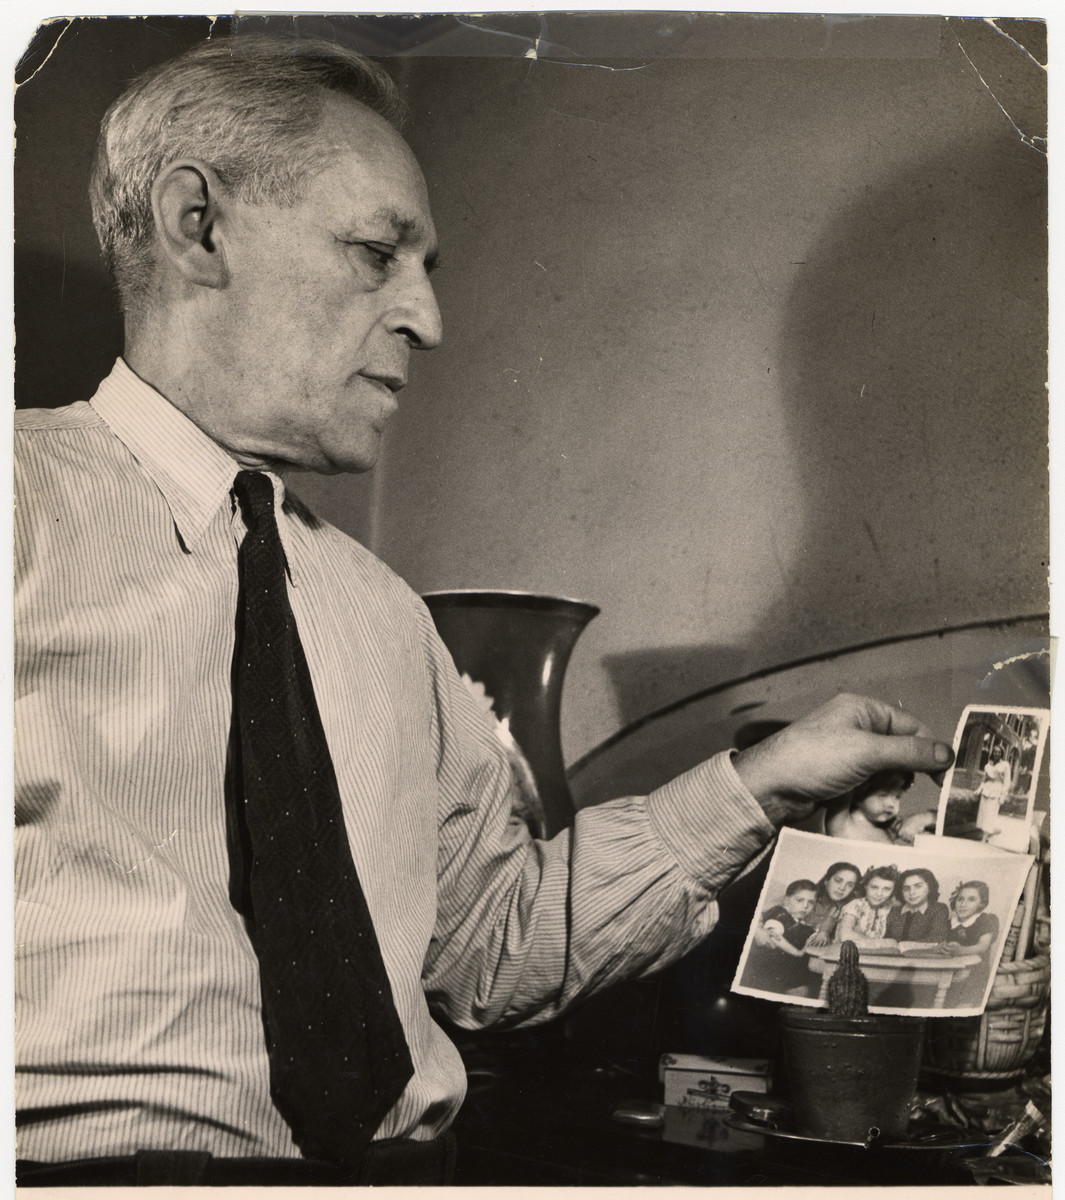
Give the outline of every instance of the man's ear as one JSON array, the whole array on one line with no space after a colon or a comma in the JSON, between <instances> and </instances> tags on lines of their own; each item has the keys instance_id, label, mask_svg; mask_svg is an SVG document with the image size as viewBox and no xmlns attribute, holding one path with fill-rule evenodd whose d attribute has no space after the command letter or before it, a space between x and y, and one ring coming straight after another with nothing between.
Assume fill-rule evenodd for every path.
<instances>
[{"instance_id":1,"label":"man's ear","mask_svg":"<svg viewBox=\"0 0 1065 1200\"><path fill-rule=\"evenodd\" d=\"M225 192L218 178L210 168L198 160L188 159L169 163L156 179L152 189L152 204L160 251L172 268L188 283L215 288L223 287L228 279L225 258L217 232L220 199Z\"/></svg>"}]
</instances>

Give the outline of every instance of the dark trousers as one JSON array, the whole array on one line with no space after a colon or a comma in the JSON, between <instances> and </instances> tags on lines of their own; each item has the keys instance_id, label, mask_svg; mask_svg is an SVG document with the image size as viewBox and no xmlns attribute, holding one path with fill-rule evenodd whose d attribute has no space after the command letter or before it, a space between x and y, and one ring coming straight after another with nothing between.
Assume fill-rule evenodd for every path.
<instances>
[{"instance_id":1,"label":"dark trousers","mask_svg":"<svg viewBox=\"0 0 1065 1200\"><path fill-rule=\"evenodd\" d=\"M106 1157L55 1163L20 1161L16 1163L16 1186L257 1186L443 1186L452 1182L455 1162L455 1139L450 1132L428 1143L394 1138L373 1143L357 1166L341 1166L307 1159L218 1158L206 1152L150 1150L123 1157Z\"/></svg>"}]
</instances>

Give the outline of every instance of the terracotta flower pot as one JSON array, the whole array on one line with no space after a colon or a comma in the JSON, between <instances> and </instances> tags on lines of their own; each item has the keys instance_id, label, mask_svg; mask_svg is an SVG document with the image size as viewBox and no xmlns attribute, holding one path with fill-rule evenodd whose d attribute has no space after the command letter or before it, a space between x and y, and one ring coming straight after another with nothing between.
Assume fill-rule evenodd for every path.
<instances>
[{"instance_id":1,"label":"terracotta flower pot","mask_svg":"<svg viewBox=\"0 0 1065 1200\"><path fill-rule=\"evenodd\" d=\"M885 1015L840 1018L822 1010L796 1006L784 1006L780 1013L784 1060L791 1093L797 1133L834 1141L896 1141L905 1137L917 1085L926 1019Z\"/></svg>"}]
</instances>

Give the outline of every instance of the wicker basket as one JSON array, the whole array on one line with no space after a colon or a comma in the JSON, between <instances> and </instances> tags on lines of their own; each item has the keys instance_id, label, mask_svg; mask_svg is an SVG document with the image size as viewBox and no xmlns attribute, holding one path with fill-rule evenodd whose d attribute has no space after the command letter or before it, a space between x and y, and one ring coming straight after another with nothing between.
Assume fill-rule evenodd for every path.
<instances>
[{"instance_id":1,"label":"wicker basket","mask_svg":"<svg viewBox=\"0 0 1065 1200\"><path fill-rule=\"evenodd\" d=\"M1050 991L1050 955L1041 955L1030 959L1001 963L994 978L985 1013L981 1016L938 1019L929 1023L924 1056L924 1067L938 1075L975 1081L999 1081L1020 1077L1039 1047L1045 1027Z\"/></svg>"}]
</instances>

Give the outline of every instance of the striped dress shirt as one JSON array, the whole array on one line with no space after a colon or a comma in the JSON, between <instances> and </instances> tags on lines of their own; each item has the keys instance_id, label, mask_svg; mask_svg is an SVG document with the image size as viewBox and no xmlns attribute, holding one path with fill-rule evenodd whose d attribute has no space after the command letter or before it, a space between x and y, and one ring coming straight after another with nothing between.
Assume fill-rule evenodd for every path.
<instances>
[{"instance_id":1,"label":"striped dress shirt","mask_svg":"<svg viewBox=\"0 0 1065 1200\"><path fill-rule=\"evenodd\" d=\"M230 492L238 464L120 360L89 403L18 413L16 435L17 1098L20 1158L51 1161L158 1148L206 1150L225 1156L299 1156L286 1125L270 1102L256 960L238 915L230 906L223 795L241 520ZM338 777L346 828L415 1066L415 1075L377 1135L432 1138L448 1125L464 1095L465 1075L458 1053L430 1014L435 1008L463 1027L548 1019L580 994L672 962L706 935L716 919L715 892L754 857L774 832L722 754L646 797L628 797L578 813L572 829L541 843L511 813L511 768L487 718L468 694L417 595L363 547L311 514L272 476L290 571L290 594Z\"/></svg>"}]
</instances>

